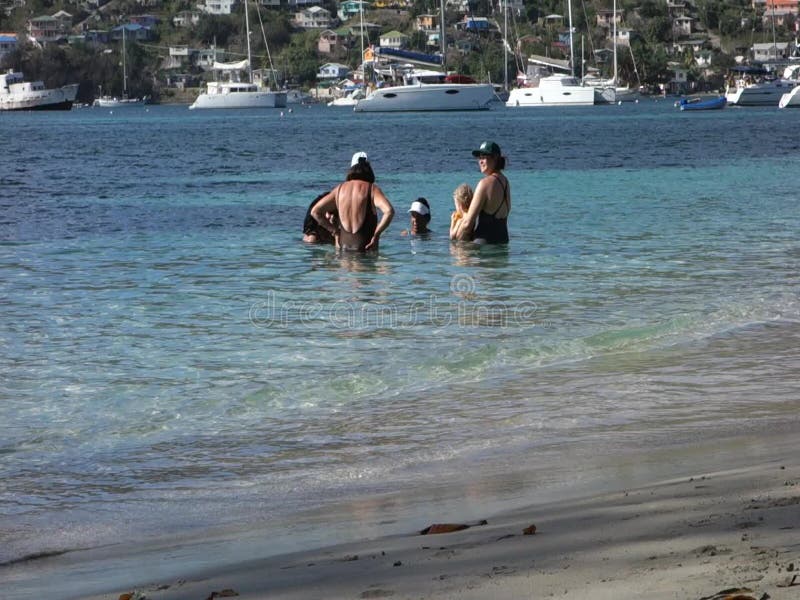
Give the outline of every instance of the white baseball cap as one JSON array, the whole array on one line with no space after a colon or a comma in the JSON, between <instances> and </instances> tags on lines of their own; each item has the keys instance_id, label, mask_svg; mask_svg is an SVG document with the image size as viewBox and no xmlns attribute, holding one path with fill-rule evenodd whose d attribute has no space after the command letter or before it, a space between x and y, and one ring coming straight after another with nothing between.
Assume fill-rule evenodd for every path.
<instances>
[{"instance_id":1,"label":"white baseball cap","mask_svg":"<svg viewBox=\"0 0 800 600\"><path fill-rule=\"evenodd\" d=\"M431 213L429 209L424 203L417 201L413 201L408 212L415 212L421 215L427 215Z\"/></svg>"},{"instance_id":2,"label":"white baseball cap","mask_svg":"<svg viewBox=\"0 0 800 600\"><path fill-rule=\"evenodd\" d=\"M351 161L351 167L357 165L360 161L362 159L365 161L369 160L366 152L361 151L354 154L353 155Z\"/></svg>"}]
</instances>

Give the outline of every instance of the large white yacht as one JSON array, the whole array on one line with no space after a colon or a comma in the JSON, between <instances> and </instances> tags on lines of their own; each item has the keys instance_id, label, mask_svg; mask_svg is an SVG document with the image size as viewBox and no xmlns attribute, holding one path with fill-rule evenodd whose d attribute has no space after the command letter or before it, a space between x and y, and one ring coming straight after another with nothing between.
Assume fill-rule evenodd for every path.
<instances>
[{"instance_id":1,"label":"large white yacht","mask_svg":"<svg viewBox=\"0 0 800 600\"><path fill-rule=\"evenodd\" d=\"M46 88L42 81L25 82L23 73L10 70L7 73L0 75L0 111L29 110L71 110L78 90L78 83L50 89Z\"/></svg>"},{"instance_id":2,"label":"large white yacht","mask_svg":"<svg viewBox=\"0 0 800 600\"><path fill-rule=\"evenodd\" d=\"M773 77L766 71L757 67L732 67L725 94L728 104L743 106L778 106L784 94L791 92L794 87L800 84L800 65L789 65L784 71L781 77Z\"/></svg>"},{"instance_id":3,"label":"large white yacht","mask_svg":"<svg viewBox=\"0 0 800 600\"><path fill-rule=\"evenodd\" d=\"M392 84L374 89L354 106L355 112L442 111L465 111L488 110L497 97L492 83L478 83L467 77L447 73L445 17L444 0L440 0L440 52L439 56L378 47L373 49L376 56L383 54L403 62L412 63L402 67L400 78L401 84ZM439 70L426 70L411 67L420 65L436 66Z\"/></svg>"},{"instance_id":4,"label":"large white yacht","mask_svg":"<svg viewBox=\"0 0 800 600\"><path fill-rule=\"evenodd\" d=\"M484 84L476 83L462 76L446 75L439 71L427 71L415 69L404 75L404 85L393 85L375 89L364 98L358 101L354 108L355 112L431 111L451 111L488 110L496 97L494 86L488 83Z\"/></svg>"}]
</instances>

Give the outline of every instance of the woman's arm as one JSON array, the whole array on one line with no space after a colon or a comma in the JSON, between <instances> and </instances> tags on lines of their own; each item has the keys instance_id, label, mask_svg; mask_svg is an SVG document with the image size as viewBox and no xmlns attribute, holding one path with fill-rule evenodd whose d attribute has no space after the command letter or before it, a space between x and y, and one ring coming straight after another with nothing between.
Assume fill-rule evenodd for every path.
<instances>
[{"instance_id":1,"label":"woman's arm","mask_svg":"<svg viewBox=\"0 0 800 600\"><path fill-rule=\"evenodd\" d=\"M326 213L336 213L336 196L337 186L315 204L311 211L311 216L325 229L335 236L338 232L336 226L326 217Z\"/></svg>"},{"instance_id":2,"label":"woman's arm","mask_svg":"<svg viewBox=\"0 0 800 600\"><path fill-rule=\"evenodd\" d=\"M366 246L364 250L370 250L377 247L379 238L389 225L393 218L395 212L393 207L388 199L377 185L373 185L372 191L373 193L373 202L376 207L381 213L381 219L377 226L373 237Z\"/></svg>"}]
</instances>

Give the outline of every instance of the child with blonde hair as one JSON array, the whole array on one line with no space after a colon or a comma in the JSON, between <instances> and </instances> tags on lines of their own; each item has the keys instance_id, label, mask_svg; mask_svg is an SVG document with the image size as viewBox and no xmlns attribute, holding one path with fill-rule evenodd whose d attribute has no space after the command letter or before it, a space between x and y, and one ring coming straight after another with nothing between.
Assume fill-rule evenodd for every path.
<instances>
[{"instance_id":1,"label":"child with blonde hair","mask_svg":"<svg viewBox=\"0 0 800 600\"><path fill-rule=\"evenodd\" d=\"M463 183L454 190L453 196L455 207L455 211L451 214L450 235L450 239L455 239L455 233L462 218L468 211L473 194L472 188L467 183Z\"/></svg>"}]
</instances>

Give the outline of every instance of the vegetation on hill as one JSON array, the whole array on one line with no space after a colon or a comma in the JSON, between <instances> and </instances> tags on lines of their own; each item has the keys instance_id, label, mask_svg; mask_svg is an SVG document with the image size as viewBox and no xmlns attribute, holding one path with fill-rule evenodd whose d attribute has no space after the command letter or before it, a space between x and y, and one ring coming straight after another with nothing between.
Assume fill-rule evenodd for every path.
<instances>
[{"instance_id":1,"label":"vegetation on hill","mask_svg":"<svg viewBox=\"0 0 800 600\"><path fill-rule=\"evenodd\" d=\"M687 67L690 80L705 80L716 87L738 51L772 35L748 0L695 0L689 5L698 35L710 39L704 48L711 65L699 68L692 48L675 53L672 45L680 40L673 28L673 18L666 0L617 0L618 9L624 16L623 26L637 32L630 45L618 53L620 79L635 85L657 86L671 79L670 62ZM27 42L27 21L34 16L51 15L62 9L73 15L73 32L78 35L83 29L108 30L143 12L136 0L113 0L90 14L72 0L29 0L8 14L0 10L0 31L16 31L21 41L18 50L7 57L3 66L16 68L53 86L80 81L79 100L87 101L102 92L119 94L122 89L121 44L94 45L78 42L40 47ZM160 19L152 41L127 44L128 86L131 95L149 95L157 99L166 82L165 62L171 47L207 48L213 45L230 53L244 53L244 6L240 3L232 15L203 15L193 27L175 27L172 19L177 13L195 8L191 0L166 0L152 13ZM344 62L355 68L360 62L360 41L355 37L343 56L329 57L317 52L319 32L294 29L290 9L256 9L250 6L251 44L256 67L270 67L259 23L263 22L269 45L271 64L280 71L285 83L308 88L314 86L320 65L326 62ZM501 31L474 33L458 31L452 26L463 16L452 11L448 13L448 67L481 80L502 81L505 68L512 79L524 64L519 57L504 51ZM509 45L524 55L535 54L567 59L563 41L566 24L543 20L543 16L565 13L565 0L525 0L525 11L509 16ZM599 68L601 75L609 75L611 63L594 61L595 51L611 45L608 29L596 25L596 14L611 7L612 0L573 0L573 18L577 72L583 66ZM425 34L414 30L415 16L438 12L437 0L414 0L406 10L367 10L364 20L380 25L382 31L399 30L408 34L411 48L428 51ZM493 0L470 0L471 15L487 16L503 29L503 16ZM779 41L793 38L791 18L774 32ZM203 71L195 66L185 66L181 71L200 77ZM336 4L330 0L319 3L336 15ZM379 32L373 31L366 42L378 44Z\"/></svg>"}]
</instances>

